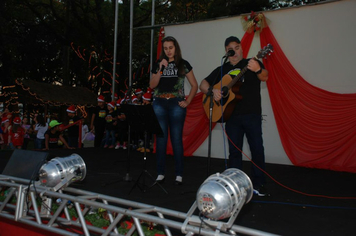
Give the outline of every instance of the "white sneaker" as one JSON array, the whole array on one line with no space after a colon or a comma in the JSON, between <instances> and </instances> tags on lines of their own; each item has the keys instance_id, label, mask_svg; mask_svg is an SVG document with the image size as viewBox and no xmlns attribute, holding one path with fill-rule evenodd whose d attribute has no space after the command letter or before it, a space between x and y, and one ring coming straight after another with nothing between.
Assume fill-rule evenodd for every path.
<instances>
[{"instance_id":1,"label":"white sneaker","mask_svg":"<svg viewBox=\"0 0 356 236\"><path fill-rule=\"evenodd\" d=\"M158 182L162 182L164 180L165 176L163 175L158 175L156 181Z\"/></svg>"},{"instance_id":2,"label":"white sneaker","mask_svg":"<svg viewBox=\"0 0 356 236\"><path fill-rule=\"evenodd\" d=\"M182 176L176 176L175 183L175 185L181 185L182 183Z\"/></svg>"},{"instance_id":3,"label":"white sneaker","mask_svg":"<svg viewBox=\"0 0 356 236\"><path fill-rule=\"evenodd\" d=\"M118 143L115 147L115 149L117 149L121 148L121 147Z\"/></svg>"}]
</instances>

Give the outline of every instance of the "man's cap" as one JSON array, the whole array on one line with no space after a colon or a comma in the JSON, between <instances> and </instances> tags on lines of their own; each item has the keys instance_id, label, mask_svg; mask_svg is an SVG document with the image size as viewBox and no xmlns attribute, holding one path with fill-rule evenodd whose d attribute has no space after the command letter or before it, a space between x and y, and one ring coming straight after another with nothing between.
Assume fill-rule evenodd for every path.
<instances>
[{"instance_id":1,"label":"man's cap","mask_svg":"<svg viewBox=\"0 0 356 236\"><path fill-rule=\"evenodd\" d=\"M50 129L51 128L55 128L53 127L60 125L61 124L63 123L61 123L56 120L52 120L49 124Z\"/></svg>"},{"instance_id":2,"label":"man's cap","mask_svg":"<svg viewBox=\"0 0 356 236\"><path fill-rule=\"evenodd\" d=\"M241 43L239 39L238 38L234 36L232 36L228 37L225 41L225 47L229 45L231 42L235 42L239 44Z\"/></svg>"}]
</instances>

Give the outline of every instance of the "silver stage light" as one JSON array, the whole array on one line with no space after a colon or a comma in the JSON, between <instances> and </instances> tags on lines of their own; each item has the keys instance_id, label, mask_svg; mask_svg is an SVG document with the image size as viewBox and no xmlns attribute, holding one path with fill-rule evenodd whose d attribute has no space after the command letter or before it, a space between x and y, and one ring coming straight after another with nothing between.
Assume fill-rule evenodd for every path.
<instances>
[{"instance_id":1,"label":"silver stage light","mask_svg":"<svg viewBox=\"0 0 356 236\"><path fill-rule=\"evenodd\" d=\"M227 218L238 212L242 206L250 201L253 195L253 186L250 179L243 171L234 168L230 168L221 173L214 174L207 178L198 190L196 200L198 208L203 215L208 218L214 220L219 220Z\"/></svg>"},{"instance_id":2,"label":"silver stage light","mask_svg":"<svg viewBox=\"0 0 356 236\"><path fill-rule=\"evenodd\" d=\"M86 174L86 167L85 163L81 157L77 154L73 154L67 157L57 157L51 160L42 166L39 171L39 178L41 185L52 188L55 191L63 187L66 187L73 182L81 181L85 178Z\"/></svg>"}]
</instances>

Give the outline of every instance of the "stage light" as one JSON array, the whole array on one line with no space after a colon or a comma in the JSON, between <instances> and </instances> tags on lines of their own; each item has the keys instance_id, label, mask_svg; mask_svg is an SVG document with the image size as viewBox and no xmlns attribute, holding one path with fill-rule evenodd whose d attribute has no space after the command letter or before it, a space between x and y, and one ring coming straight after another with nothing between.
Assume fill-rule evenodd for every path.
<instances>
[{"instance_id":1,"label":"stage light","mask_svg":"<svg viewBox=\"0 0 356 236\"><path fill-rule=\"evenodd\" d=\"M241 210L242 206L250 201L253 195L253 186L250 179L243 171L234 168L230 168L221 173L219 173L212 175L205 180L198 190L196 200L197 206L201 213L206 217L213 220L221 220L233 216L236 218L238 212Z\"/></svg>"},{"instance_id":2,"label":"stage light","mask_svg":"<svg viewBox=\"0 0 356 236\"><path fill-rule=\"evenodd\" d=\"M54 158L42 166L39 171L39 178L41 185L52 188L55 191L63 187L66 187L73 182L81 181L85 178L86 174L86 167L85 163L81 157L77 154L73 154L67 157L58 157Z\"/></svg>"}]
</instances>

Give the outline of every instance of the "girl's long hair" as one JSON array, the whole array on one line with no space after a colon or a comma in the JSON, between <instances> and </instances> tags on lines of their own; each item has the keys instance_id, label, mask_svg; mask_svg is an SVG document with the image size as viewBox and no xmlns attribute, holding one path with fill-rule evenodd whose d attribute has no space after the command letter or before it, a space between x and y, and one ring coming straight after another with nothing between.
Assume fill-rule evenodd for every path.
<instances>
[{"instance_id":1,"label":"girl's long hair","mask_svg":"<svg viewBox=\"0 0 356 236\"><path fill-rule=\"evenodd\" d=\"M166 59L168 60L166 55L164 51L164 42L173 42L173 43L175 47L175 51L174 60L176 65L178 69L178 75L181 76L185 76L185 72L184 63L182 57L181 50L178 42L175 38L171 36L168 36L162 39L161 53L159 59L161 60Z\"/></svg>"},{"instance_id":2,"label":"girl's long hair","mask_svg":"<svg viewBox=\"0 0 356 236\"><path fill-rule=\"evenodd\" d=\"M45 127L46 125L44 117L41 115L39 115L36 117L37 121L37 122L40 126Z\"/></svg>"}]
</instances>

